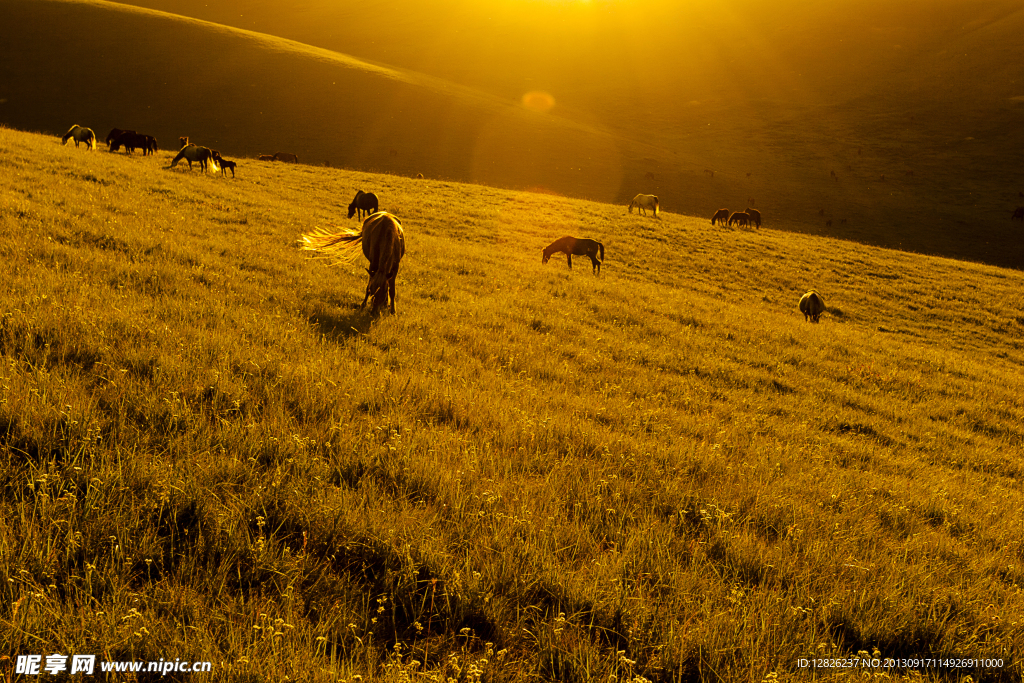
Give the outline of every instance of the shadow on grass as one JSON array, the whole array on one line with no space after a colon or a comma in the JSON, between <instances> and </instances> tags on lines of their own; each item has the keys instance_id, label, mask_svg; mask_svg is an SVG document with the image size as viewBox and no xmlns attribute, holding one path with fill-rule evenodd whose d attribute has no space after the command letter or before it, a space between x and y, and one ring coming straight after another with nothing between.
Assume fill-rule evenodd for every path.
<instances>
[{"instance_id":1,"label":"shadow on grass","mask_svg":"<svg viewBox=\"0 0 1024 683\"><path fill-rule=\"evenodd\" d=\"M340 342L359 334L364 334L368 332L374 319L369 310L354 305L350 308L333 311L316 310L308 318L309 323L328 339L336 342Z\"/></svg>"}]
</instances>

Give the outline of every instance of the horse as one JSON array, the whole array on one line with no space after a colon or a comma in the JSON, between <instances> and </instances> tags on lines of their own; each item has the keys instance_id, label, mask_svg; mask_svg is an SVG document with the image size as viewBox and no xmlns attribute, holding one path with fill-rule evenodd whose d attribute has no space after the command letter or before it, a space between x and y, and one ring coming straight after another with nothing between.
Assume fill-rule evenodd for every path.
<instances>
[{"instance_id":1,"label":"horse","mask_svg":"<svg viewBox=\"0 0 1024 683\"><path fill-rule=\"evenodd\" d=\"M395 282L400 262L405 252L404 233L397 217L385 212L376 212L365 219L360 231L348 230L333 234L321 229L302 235L299 240L302 249L337 255L343 260L350 262L355 258L357 244L362 244L362 252L371 265L367 270L369 277L365 296L360 308L365 307L367 300L373 296L372 314L376 315L380 306L387 305L390 297L390 312L395 315Z\"/></svg>"},{"instance_id":2,"label":"horse","mask_svg":"<svg viewBox=\"0 0 1024 683\"><path fill-rule=\"evenodd\" d=\"M106 138L105 142L108 146L108 149L112 147L113 141L120 136L125 133L134 133L137 131L131 130L124 130L113 128L108 134Z\"/></svg>"},{"instance_id":3,"label":"horse","mask_svg":"<svg viewBox=\"0 0 1024 683\"><path fill-rule=\"evenodd\" d=\"M728 221L730 214L730 209L724 208L717 211L714 215L711 220L711 224L715 226L716 220L720 225Z\"/></svg>"},{"instance_id":4,"label":"horse","mask_svg":"<svg viewBox=\"0 0 1024 683\"><path fill-rule=\"evenodd\" d=\"M592 239L579 239L569 236L564 236L554 242L543 250L542 264L546 264L552 255L559 252L567 254L568 269L572 269L572 255L587 256L591 259L593 272L599 276L604 256L604 248L602 243ZM600 252L600 261L596 256Z\"/></svg>"},{"instance_id":5,"label":"horse","mask_svg":"<svg viewBox=\"0 0 1024 683\"><path fill-rule=\"evenodd\" d=\"M123 144L125 148L125 152L129 154L134 152L137 149L142 149L144 156L154 153L158 150L155 138L147 135L138 134L132 131L124 131L119 135L110 140L109 145L110 152L117 152Z\"/></svg>"},{"instance_id":6,"label":"horse","mask_svg":"<svg viewBox=\"0 0 1024 683\"><path fill-rule=\"evenodd\" d=\"M273 155L274 160L285 162L293 163L297 163L298 159L295 154L282 152L278 152Z\"/></svg>"},{"instance_id":7,"label":"horse","mask_svg":"<svg viewBox=\"0 0 1024 683\"><path fill-rule=\"evenodd\" d=\"M747 208L745 212L750 218L750 222L754 224L757 228L761 227L761 221L762 223L761 215L759 211L751 208Z\"/></svg>"},{"instance_id":8,"label":"horse","mask_svg":"<svg viewBox=\"0 0 1024 683\"><path fill-rule=\"evenodd\" d=\"M209 148L197 146L198 145L190 144L181 149L172 161L170 168L175 167L179 161L183 158L188 161L190 170L194 161L199 163L201 168L205 173L208 169L208 165L211 160L216 164L212 152Z\"/></svg>"},{"instance_id":9,"label":"horse","mask_svg":"<svg viewBox=\"0 0 1024 683\"><path fill-rule=\"evenodd\" d=\"M348 208L348 218L352 218L358 210L360 220L363 216L363 210L368 215L379 212L379 206L378 197L373 193L368 193L358 190L352 202Z\"/></svg>"},{"instance_id":10,"label":"horse","mask_svg":"<svg viewBox=\"0 0 1024 683\"><path fill-rule=\"evenodd\" d=\"M264 161L276 161L275 156L273 155L259 155L257 160Z\"/></svg>"},{"instance_id":11,"label":"horse","mask_svg":"<svg viewBox=\"0 0 1024 683\"><path fill-rule=\"evenodd\" d=\"M66 145L69 139L74 138L77 148L80 142L86 142L90 150L96 149L96 138L95 134L91 129L80 126L76 124L62 137L62 144Z\"/></svg>"},{"instance_id":12,"label":"horse","mask_svg":"<svg viewBox=\"0 0 1024 683\"><path fill-rule=\"evenodd\" d=\"M819 322L820 316L826 309L825 303L819 293L815 290L810 290L801 297L799 304L799 310L805 315L805 319L815 323Z\"/></svg>"},{"instance_id":13,"label":"horse","mask_svg":"<svg viewBox=\"0 0 1024 683\"><path fill-rule=\"evenodd\" d=\"M731 227L734 223L738 223L743 226L747 226L750 219L750 215L744 212L733 212L730 216L728 220L728 225Z\"/></svg>"},{"instance_id":14,"label":"horse","mask_svg":"<svg viewBox=\"0 0 1024 683\"><path fill-rule=\"evenodd\" d=\"M651 195L638 194L633 199L629 206L629 213L633 213L633 208L635 207L646 215L646 209L651 209L655 217L658 217L659 204L659 200L657 196Z\"/></svg>"},{"instance_id":15,"label":"horse","mask_svg":"<svg viewBox=\"0 0 1024 683\"><path fill-rule=\"evenodd\" d=\"M1024 207L1019 207L1012 213L1011 220L1017 219L1024 221Z\"/></svg>"},{"instance_id":16,"label":"horse","mask_svg":"<svg viewBox=\"0 0 1024 683\"><path fill-rule=\"evenodd\" d=\"M237 165L235 162L224 159L220 154L219 151L213 151L212 154L214 160L221 170L222 176L226 176L226 171L229 167L232 172L232 177L235 178L235 169Z\"/></svg>"}]
</instances>

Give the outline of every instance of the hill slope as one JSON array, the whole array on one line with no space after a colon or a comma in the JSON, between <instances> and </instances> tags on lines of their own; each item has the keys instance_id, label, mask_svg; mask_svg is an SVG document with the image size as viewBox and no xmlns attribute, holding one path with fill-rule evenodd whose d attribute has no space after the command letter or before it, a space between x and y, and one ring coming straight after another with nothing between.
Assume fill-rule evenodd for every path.
<instances>
[{"instance_id":1,"label":"hill slope","mask_svg":"<svg viewBox=\"0 0 1024 683\"><path fill-rule=\"evenodd\" d=\"M997 658L1001 664L957 671L985 681L1020 681L1024 638L1024 458L1024 274L778 231L724 231L680 214L623 218L620 206L459 184L282 164L242 163L237 180L166 167L171 154L130 158L61 146L58 138L0 129L0 249L8 273L0 298L0 587L0 649L6 652L99 652L108 659L213 661L213 679L397 679L417 671L467 681L476 670L496 681L570 679L759 681L800 677L800 657L964 655ZM398 315L374 321L358 309L366 272L307 257L294 246L299 233L338 221L354 188L368 186L404 221L408 251L397 280ZM542 247L566 232L598 238L607 248L602 275L539 258ZM813 284L831 306L821 325L803 322L795 302Z\"/></svg>"},{"instance_id":2,"label":"hill slope","mask_svg":"<svg viewBox=\"0 0 1024 683\"><path fill-rule=\"evenodd\" d=\"M607 133L532 111L511 102L422 75L374 65L347 56L275 38L107 2L26 2L16 0L0 5L0 21L13 28L0 69L4 86L0 115L10 126L61 133L75 122L95 128L101 137L112 127L130 128L153 135L168 149L183 135L232 156L290 151L307 163L340 165L509 185L527 185L580 194L615 195L621 179L617 143ZM581 169L563 162L585 153L590 179L581 183Z\"/></svg>"},{"instance_id":3,"label":"hill slope","mask_svg":"<svg viewBox=\"0 0 1024 683\"><path fill-rule=\"evenodd\" d=\"M1024 72L1015 38L1024 32L1024 9L1007 0L844 0L819 7L802 2L732 1L668 3L655 0L574 3L444 0L411 3L404 0L370 0L353 5L310 0L297 6L268 2L248 2L244 12L194 0L135 0L140 4L274 34L440 77L514 100L529 90L548 90L556 99L555 112L574 120L598 124L624 138L624 200L639 190L660 194L669 207L705 216L724 205L738 210L752 198L766 215L845 237L1022 267L1019 234L1008 221L1024 187L1020 153L1024 146ZM638 140L672 153L669 157L630 149ZM370 29L386 23L387 40Z\"/></svg>"},{"instance_id":4,"label":"hill slope","mask_svg":"<svg viewBox=\"0 0 1024 683\"><path fill-rule=\"evenodd\" d=\"M1024 11L1008 2L844 2L824 10L751 0L729 3L470 3L454 0L412 4L394 0L359 3L249 3L239 16L218 3L154 0L146 4L304 41L322 49L111 3L10 0L0 7L0 19L13 30L2 64L0 120L17 127L60 132L72 123L145 129L166 142L185 133L234 155L291 150L309 162L441 177L623 202L639 191L656 193L674 210L706 216L724 205L738 210L752 201L770 221L783 220L794 229L1017 267L1024 265L1024 244L1009 216L1024 185L1018 150L1024 147L1024 69L1013 55L1014 38L1024 29ZM547 114L528 111L518 103L529 89L553 93L557 105Z\"/></svg>"}]
</instances>

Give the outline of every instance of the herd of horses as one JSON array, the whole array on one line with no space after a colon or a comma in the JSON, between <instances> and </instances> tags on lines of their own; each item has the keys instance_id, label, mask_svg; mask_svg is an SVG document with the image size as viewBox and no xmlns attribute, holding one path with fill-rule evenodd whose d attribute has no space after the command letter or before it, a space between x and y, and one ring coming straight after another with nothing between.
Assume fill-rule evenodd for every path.
<instances>
[{"instance_id":1,"label":"herd of horses","mask_svg":"<svg viewBox=\"0 0 1024 683\"><path fill-rule=\"evenodd\" d=\"M236 163L222 157L219 151L190 143L188 137L180 137L179 142L180 150L169 166L174 167L183 159L187 161L191 171L193 162L197 162L205 173L212 164L214 171L219 169L224 176L229 168L235 178ZM154 137L131 130L113 128L108 134L105 140L110 152L119 152L123 147L126 154L132 155L136 150L141 150L144 156L151 155L158 151L157 141ZM75 124L62 138L62 144L66 145L69 140L74 139L76 147L83 142L87 144L90 150L95 150L97 137L91 129ZM297 159L294 155L290 155L293 159Z\"/></svg>"},{"instance_id":2,"label":"herd of horses","mask_svg":"<svg viewBox=\"0 0 1024 683\"><path fill-rule=\"evenodd\" d=\"M375 316L383 306L388 306L391 313L395 314L395 282L401 260L405 253L404 231L397 217L380 209L377 194L358 190L348 208L348 217L367 215L358 231L348 229L335 233L320 229L301 235L299 242L302 249L337 256L346 262L354 259L358 245L369 264L367 271L369 276L362 307L373 297L372 312ZM604 244L593 239L563 236L542 250L542 264L546 264L555 253L566 254L568 268L572 269L572 256L586 256L591 260L593 273L599 276L605 256ZM194 161L205 171L212 165L223 173L230 167L234 178L236 164L223 158L218 151L191 143L187 137L180 137L180 150L171 163L172 169L181 160L187 161L191 170ZM122 146L129 155L140 148L145 156L157 151L157 141L150 136L115 128L107 135L106 142L111 152L117 152ZM731 213L728 209L717 210L710 223L761 227L761 213L749 208L744 211ZM800 299L799 308L807 320L817 323L826 309L823 299L817 291L811 290ZM659 217L660 200L656 195L637 194L627 207L630 214L635 208L644 215L650 210L654 217ZM83 141L93 150L96 146L96 137L92 130L75 124L62 138L62 145L74 138L77 147ZM260 155L259 160L297 163L297 155L280 152L274 155ZM1013 217L1024 219L1024 207L1017 209Z\"/></svg>"}]
</instances>

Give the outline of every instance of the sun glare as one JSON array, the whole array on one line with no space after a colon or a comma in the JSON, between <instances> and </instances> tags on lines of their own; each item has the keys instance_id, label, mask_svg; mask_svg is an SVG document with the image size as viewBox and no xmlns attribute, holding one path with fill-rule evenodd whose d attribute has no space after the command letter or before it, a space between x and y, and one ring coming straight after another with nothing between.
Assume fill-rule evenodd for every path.
<instances>
[{"instance_id":1,"label":"sun glare","mask_svg":"<svg viewBox=\"0 0 1024 683\"><path fill-rule=\"evenodd\" d=\"M522 97L522 102L525 107L531 110L541 112L546 112L552 109L555 104L555 100L553 96L546 92L542 91L531 91L526 93Z\"/></svg>"}]
</instances>

